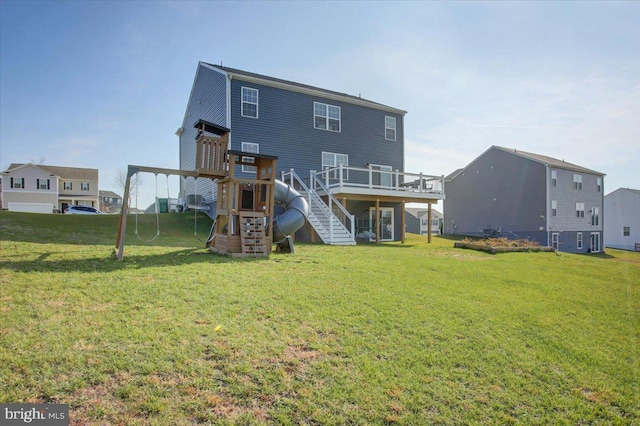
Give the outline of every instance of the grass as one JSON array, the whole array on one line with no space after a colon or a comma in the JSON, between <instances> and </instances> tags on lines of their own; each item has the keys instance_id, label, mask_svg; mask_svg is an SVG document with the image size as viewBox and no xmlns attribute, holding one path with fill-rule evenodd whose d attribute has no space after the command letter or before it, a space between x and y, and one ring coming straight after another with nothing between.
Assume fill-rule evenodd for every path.
<instances>
[{"instance_id":1,"label":"grass","mask_svg":"<svg viewBox=\"0 0 640 426\"><path fill-rule=\"evenodd\" d=\"M117 216L57 216L0 212L0 403L19 402L69 403L73 424L488 424L639 424L640 254L613 250L597 255L534 253L489 254L453 249L453 241L438 237L429 245L423 237L409 236L406 243L344 247L296 244L296 255L272 255L267 259L233 259L209 254L194 237L191 213L162 215L161 236L151 244L142 243L133 236L134 220L130 218L124 261L113 258ZM154 216L140 223L140 234L148 238L155 234ZM207 236L208 224L202 218L201 238Z\"/></svg>"}]
</instances>

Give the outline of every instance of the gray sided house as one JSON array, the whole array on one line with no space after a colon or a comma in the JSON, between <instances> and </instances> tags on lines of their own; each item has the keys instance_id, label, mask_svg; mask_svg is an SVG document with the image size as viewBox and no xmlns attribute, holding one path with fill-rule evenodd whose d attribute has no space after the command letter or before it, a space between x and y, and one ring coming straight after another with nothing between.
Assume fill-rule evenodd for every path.
<instances>
[{"instance_id":1,"label":"gray sided house","mask_svg":"<svg viewBox=\"0 0 640 426\"><path fill-rule=\"evenodd\" d=\"M429 232L428 213L427 209L411 208L406 208L405 215L405 228L407 232L420 235L425 235ZM431 233L437 235L441 233L441 228L443 224L443 217L441 212L432 209L431 220Z\"/></svg>"},{"instance_id":2,"label":"gray sided house","mask_svg":"<svg viewBox=\"0 0 640 426\"><path fill-rule=\"evenodd\" d=\"M604 219L605 237L605 246L620 249L640 251L640 190L625 188L619 188L614 191L606 195L604 201L606 214Z\"/></svg>"},{"instance_id":3,"label":"gray sided house","mask_svg":"<svg viewBox=\"0 0 640 426\"><path fill-rule=\"evenodd\" d=\"M403 238L404 202L434 203L444 198L443 177L404 172L404 118L406 111L342 93L226 67L199 62L182 125L176 133L179 137L181 170L193 170L195 166L197 128L193 126L200 120L230 129L229 149L277 156L278 176L308 198L311 210L309 226L297 234L298 238L323 241L330 244L354 243L357 236L364 240L399 240ZM212 180L183 180L182 192L186 200L192 201L200 207L211 206L210 214L217 196ZM242 173L251 178L254 172L250 166L243 166Z\"/></svg>"},{"instance_id":4,"label":"gray sided house","mask_svg":"<svg viewBox=\"0 0 640 426\"><path fill-rule=\"evenodd\" d=\"M444 233L450 235L483 236L499 236L513 239L526 238L563 251L575 253L598 252L602 250L603 238L604 174L593 170L550 157L496 146L492 146L463 169L458 170L447 177L445 182L447 198L444 204Z\"/></svg>"}]
</instances>

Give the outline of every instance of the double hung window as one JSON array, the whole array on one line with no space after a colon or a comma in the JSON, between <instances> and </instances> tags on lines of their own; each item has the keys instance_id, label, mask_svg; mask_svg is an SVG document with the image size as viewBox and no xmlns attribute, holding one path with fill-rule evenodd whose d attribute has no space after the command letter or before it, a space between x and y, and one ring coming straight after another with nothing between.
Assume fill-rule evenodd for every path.
<instances>
[{"instance_id":1,"label":"double hung window","mask_svg":"<svg viewBox=\"0 0 640 426\"><path fill-rule=\"evenodd\" d=\"M259 144L255 143L242 142L242 150L243 152L252 153L259 153ZM252 166L242 165L242 172L249 173L255 173L256 171L256 167ZM242 159L247 160L247 156Z\"/></svg>"},{"instance_id":2,"label":"double hung window","mask_svg":"<svg viewBox=\"0 0 640 426\"><path fill-rule=\"evenodd\" d=\"M385 138L386 140L395 141L396 139L396 119L395 117L385 116Z\"/></svg>"},{"instance_id":3,"label":"double hung window","mask_svg":"<svg viewBox=\"0 0 640 426\"><path fill-rule=\"evenodd\" d=\"M575 174L573 176L573 188L577 190L582 190L582 176L583 175Z\"/></svg>"},{"instance_id":4,"label":"double hung window","mask_svg":"<svg viewBox=\"0 0 640 426\"><path fill-rule=\"evenodd\" d=\"M38 189L43 190L49 190L50 188L50 180L48 179L37 179L36 185Z\"/></svg>"},{"instance_id":5,"label":"double hung window","mask_svg":"<svg viewBox=\"0 0 640 426\"><path fill-rule=\"evenodd\" d=\"M10 187L14 189L24 189L25 187L25 179L23 178L15 178L11 177L10 180Z\"/></svg>"},{"instance_id":6,"label":"double hung window","mask_svg":"<svg viewBox=\"0 0 640 426\"><path fill-rule=\"evenodd\" d=\"M314 126L316 129L325 130L336 132L341 132L341 107L317 102L314 102Z\"/></svg>"},{"instance_id":7,"label":"double hung window","mask_svg":"<svg viewBox=\"0 0 640 426\"><path fill-rule=\"evenodd\" d=\"M256 89L246 87L242 87L242 101L241 114L243 117L258 118L258 90Z\"/></svg>"}]
</instances>

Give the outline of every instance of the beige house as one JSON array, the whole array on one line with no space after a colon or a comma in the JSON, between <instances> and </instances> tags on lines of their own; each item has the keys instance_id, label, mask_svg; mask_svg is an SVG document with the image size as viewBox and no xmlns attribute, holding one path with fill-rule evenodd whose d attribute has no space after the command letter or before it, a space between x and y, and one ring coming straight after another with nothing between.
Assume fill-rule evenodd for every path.
<instances>
[{"instance_id":1,"label":"beige house","mask_svg":"<svg viewBox=\"0 0 640 426\"><path fill-rule=\"evenodd\" d=\"M2 185L3 203L2 207L11 211L36 212L42 213L63 212L68 205L82 205L98 208L99 204L98 188L99 174L97 169L64 167L35 164L14 164L10 165L8 169L2 172Z\"/></svg>"}]
</instances>

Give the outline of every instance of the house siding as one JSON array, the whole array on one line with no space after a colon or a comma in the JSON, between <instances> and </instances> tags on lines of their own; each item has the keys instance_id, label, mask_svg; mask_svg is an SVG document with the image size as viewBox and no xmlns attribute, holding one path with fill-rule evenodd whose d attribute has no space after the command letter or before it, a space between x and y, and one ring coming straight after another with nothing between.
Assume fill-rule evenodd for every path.
<instances>
[{"instance_id":1,"label":"house siding","mask_svg":"<svg viewBox=\"0 0 640 426\"><path fill-rule=\"evenodd\" d=\"M512 238L525 238L537 241L543 245L552 245L552 234L558 234L558 248L563 251L585 253L591 251L590 242L592 235L598 235L600 251L603 246L603 225L604 215L603 206L604 176L568 163L566 168L558 165L564 163L546 156L549 162L542 161L534 154L522 153L497 147L492 147L479 157L445 184L447 195L445 203L445 233L475 236L491 234L482 230L497 230L496 235ZM574 189L574 175L581 175L582 189ZM576 213L576 203L584 203L584 216L578 217ZM598 224L592 224L593 209L598 209ZM582 233L582 248L577 247L578 233ZM556 216L552 214L553 201L556 201ZM556 186L552 182L552 176L556 176ZM599 190L596 183L599 178L600 182Z\"/></svg>"},{"instance_id":2,"label":"house siding","mask_svg":"<svg viewBox=\"0 0 640 426\"><path fill-rule=\"evenodd\" d=\"M620 188L605 196L605 206L606 214L604 223L605 235L605 246L615 248L629 250L634 250L636 243L640 243L640 191ZM623 232L623 227L629 227L629 235L625 236Z\"/></svg>"},{"instance_id":3,"label":"house siding","mask_svg":"<svg viewBox=\"0 0 640 426\"><path fill-rule=\"evenodd\" d=\"M450 181L445 183L447 198L444 203L445 233L475 236L482 236L485 229L500 230L502 235L514 238L533 238L533 232L544 230L544 216L546 212L546 195L545 166L528 159L516 156L501 150L490 149Z\"/></svg>"},{"instance_id":4,"label":"house siding","mask_svg":"<svg viewBox=\"0 0 640 426\"><path fill-rule=\"evenodd\" d=\"M68 204L82 202L94 206L98 206L98 180L88 178L98 176L98 171L94 169L83 169L29 164L27 165L15 165L5 172L5 176L3 180L4 204L11 210L11 202L15 205L34 204L52 204L52 210L62 210L63 203ZM23 178L25 188L10 188L12 178L17 179ZM55 173L67 173L71 176L79 176L83 174L87 177L76 179L71 179L66 176L59 176ZM43 182L49 181L48 189L39 189L38 184L39 180ZM72 182L72 190L64 190L64 182ZM89 191L81 191L81 183L89 183Z\"/></svg>"},{"instance_id":5,"label":"house siding","mask_svg":"<svg viewBox=\"0 0 640 426\"><path fill-rule=\"evenodd\" d=\"M180 152L180 169L187 170L194 170L195 166L196 145L195 141L198 131L192 126L201 119L227 128L227 100L226 77L223 73L213 70L205 65L199 64L196 77L183 122L182 133L179 138ZM200 179L195 186L193 178L188 178L181 181L182 192L186 195L195 194L202 195L204 202L211 203L215 195L214 183L209 179Z\"/></svg>"},{"instance_id":6,"label":"house siding","mask_svg":"<svg viewBox=\"0 0 640 426\"><path fill-rule=\"evenodd\" d=\"M601 176L554 168L550 167L549 174L549 180L551 183L551 173L555 170L557 174L557 186L549 185L549 208L547 215L550 230L573 231L602 231L603 227L603 187L599 193L596 189L596 179ZM600 217L598 226L592 226L589 211L594 207L598 208ZM573 189L573 174L582 175L582 190ZM584 203L585 207L585 216L578 218L576 214L576 203ZM552 216L551 207L551 200L556 200L558 209L557 216Z\"/></svg>"},{"instance_id":7,"label":"house siding","mask_svg":"<svg viewBox=\"0 0 640 426\"><path fill-rule=\"evenodd\" d=\"M260 153L278 156L277 172L287 171L293 167L301 177L307 177L310 170L322 170L322 151L349 155L349 165L354 166L365 167L368 163L386 165L403 171L403 138L402 115L325 98L264 85L233 79L231 83L231 107L232 139L239 148L240 142L259 143ZM341 107L341 129L339 133L314 128L314 102L319 102ZM241 87L249 87L259 90L259 115L258 119L241 116ZM385 116L396 117L397 129L396 141L385 141Z\"/></svg>"}]
</instances>

